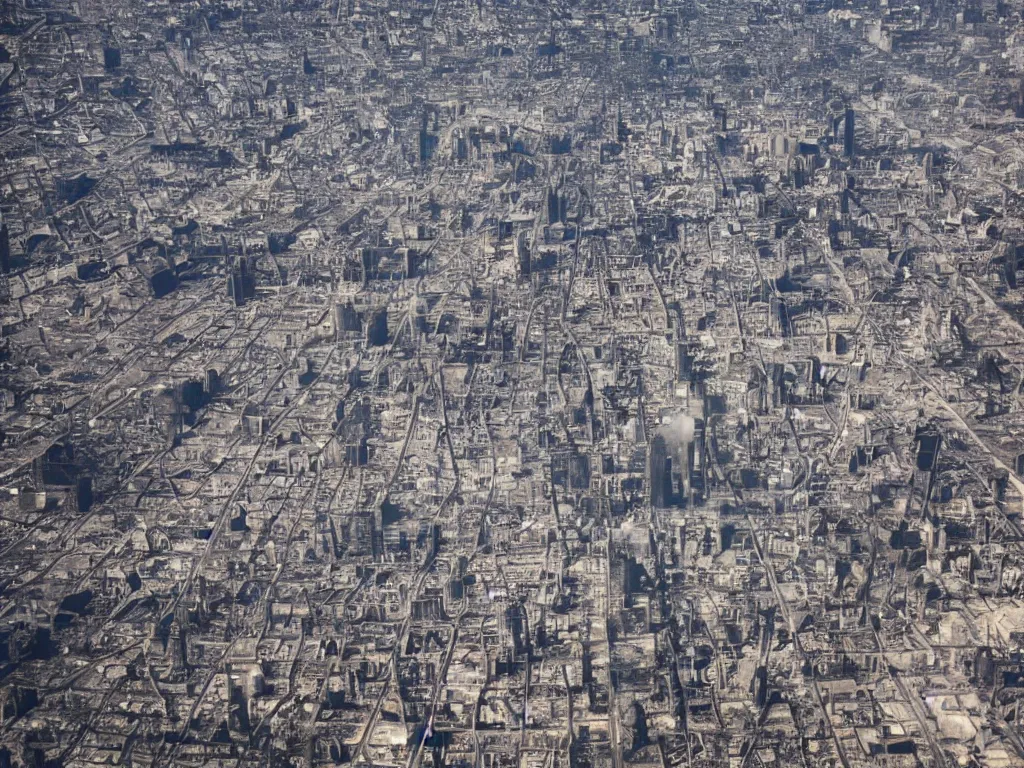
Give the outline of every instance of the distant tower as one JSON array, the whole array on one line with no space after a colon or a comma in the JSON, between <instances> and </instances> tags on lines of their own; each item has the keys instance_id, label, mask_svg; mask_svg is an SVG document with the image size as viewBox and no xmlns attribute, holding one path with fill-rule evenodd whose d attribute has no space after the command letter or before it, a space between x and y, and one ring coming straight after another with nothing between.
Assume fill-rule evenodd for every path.
<instances>
[{"instance_id":1,"label":"distant tower","mask_svg":"<svg viewBox=\"0 0 1024 768\"><path fill-rule=\"evenodd\" d=\"M10 244L8 227L5 222L0 224L0 304L6 304L10 299L10 290L8 274L10 271Z\"/></svg>"},{"instance_id":2,"label":"distant tower","mask_svg":"<svg viewBox=\"0 0 1024 768\"><path fill-rule=\"evenodd\" d=\"M0 272L7 274L10 270L10 245L9 230L5 222L0 225Z\"/></svg>"},{"instance_id":3,"label":"distant tower","mask_svg":"<svg viewBox=\"0 0 1024 768\"><path fill-rule=\"evenodd\" d=\"M855 114L853 108L847 107L844 120L844 155L851 159L854 157L855 149Z\"/></svg>"},{"instance_id":4,"label":"distant tower","mask_svg":"<svg viewBox=\"0 0 1024 768\"><path fill-rule=\"evenodd\" d=\"M663 436L659 434L654 437L652 441L649 463L650 488L649 489L651 506L657 509L664 509L667 505L666 486L670 484L670 462L666 442Z\"/></svg>"}]
</instances>

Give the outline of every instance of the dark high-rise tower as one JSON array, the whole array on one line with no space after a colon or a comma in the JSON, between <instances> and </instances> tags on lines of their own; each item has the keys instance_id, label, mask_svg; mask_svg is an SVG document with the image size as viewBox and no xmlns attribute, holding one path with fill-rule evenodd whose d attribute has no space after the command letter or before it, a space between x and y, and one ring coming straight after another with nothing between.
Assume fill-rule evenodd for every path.
<instances>
[{"instance_id":1,"label":"dark high-rise tower","mask_svg":"<svg viewBox=\"0 0 1024 768\"><path fill-rule=\"evenodd\" d=\"M679 502L673 484L673 472L679 472L677 446L670 445L663 435L657 433L652 440L649 460L650 490L651 506L662 510Z\"/></svg>"},{"instance_id":2,"label":"dark high-rise tower","mask_svg":"<svg viewBox=\"0 0 1024 768\"><path fill-rule=\"evenodd\" d=\"M0 226L0 273L7 274L10 270L10 248L9 231L6 222Z\"/></svg>"},{"instance_id":3,"label":"dark high-rise tower","mask_svg":"<svg viewBox=\"0 0 1024 768\"><path fill-rule=\"evenodd\" d=\"M651 505L655 508L664 508L666 500L665 495L666 458L667 450L664 438L660 435L656 435L652 442L649 463L650 489L649 487Z\"/></svg>"},{"instance_id":4,"label":"dark high-rise tower","mask_svg":"<svg viewBox=\"0 0 1024 768\"><path fill-rule=\"evenodd\" d=\"M853 158L855 150L855 114L853 109L849 107L845 110L844 127L844 155L849 158Z\"/></svg>"}]
</instances>

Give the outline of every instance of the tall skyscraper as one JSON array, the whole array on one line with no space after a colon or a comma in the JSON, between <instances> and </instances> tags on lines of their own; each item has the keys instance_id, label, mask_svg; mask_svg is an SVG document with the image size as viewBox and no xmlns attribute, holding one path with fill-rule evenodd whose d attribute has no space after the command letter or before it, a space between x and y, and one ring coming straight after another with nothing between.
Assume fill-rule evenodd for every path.
<instances>
[{"instance_id":1,"label":"tall skyscraper","mask_svg":"<svg viewBox=\"0 0 1024 768\"><path fill-rule=\"evenodd\" d=\"M0 226L0 272L6 275L10 270L10 246L9 231L6 222Z\"/></svg>"},{"instance_id":2,"label":"tall skyscraper","mask_svg":"<svg viewBox=\"0 0 1024 768\"><path fill-rule=\"evenodd\" d=\"M855 114L853 109L849 107L845 110L844 127L844 155L849 158L853 158L855 151Z\"/></svg>"},{"instance_id":3,"label":"tall skyscraper","mask_svg":"<svg viewBox=\"0 0 1024 768\"><path fill-rule=\"evenodd\" d=\"M652 507L660 509L666 507L666 462L668 452L666 442L663 436L659 434L654 437L651 444L649 472L650 478L650 497Z\"/></svg>"}]
</instances>

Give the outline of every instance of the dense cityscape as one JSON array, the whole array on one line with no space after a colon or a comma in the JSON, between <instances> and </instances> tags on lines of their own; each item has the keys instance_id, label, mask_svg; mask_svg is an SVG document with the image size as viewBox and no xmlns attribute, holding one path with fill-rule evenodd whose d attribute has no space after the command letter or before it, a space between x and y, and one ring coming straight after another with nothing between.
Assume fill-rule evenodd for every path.
<instances>
[{"instance_id":1,"label":"dense cityscape","mask_svg":"<svg viewBox=\"0 0 1024 768\"><path fill-rule=\"evenodd\" d=\"M0 18L0 768L96 766L389 766L395 768L914 768L1020 768L1024 761L1024 8L1023 0L433 0L9 0Z\"/></svg>"}]
</instances>

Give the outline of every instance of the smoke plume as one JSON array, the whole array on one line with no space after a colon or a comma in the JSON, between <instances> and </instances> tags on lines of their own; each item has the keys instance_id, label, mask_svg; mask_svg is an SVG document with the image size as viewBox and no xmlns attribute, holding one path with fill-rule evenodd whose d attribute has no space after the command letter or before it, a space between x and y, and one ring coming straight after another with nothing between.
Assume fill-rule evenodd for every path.
<instances>
[{"instance_id":1,"label":"smoke plume","mask_svg":"<svg viewBox=\"0 0 1024 768\"><path fill-rule=\"evenodd\" d=\"M661 426L659 431L670 445L677 446L682 446L690 444L693 440L694 436L694 419L685 413L677 413L668 423Z\"/></svg>"}]
</instances>

